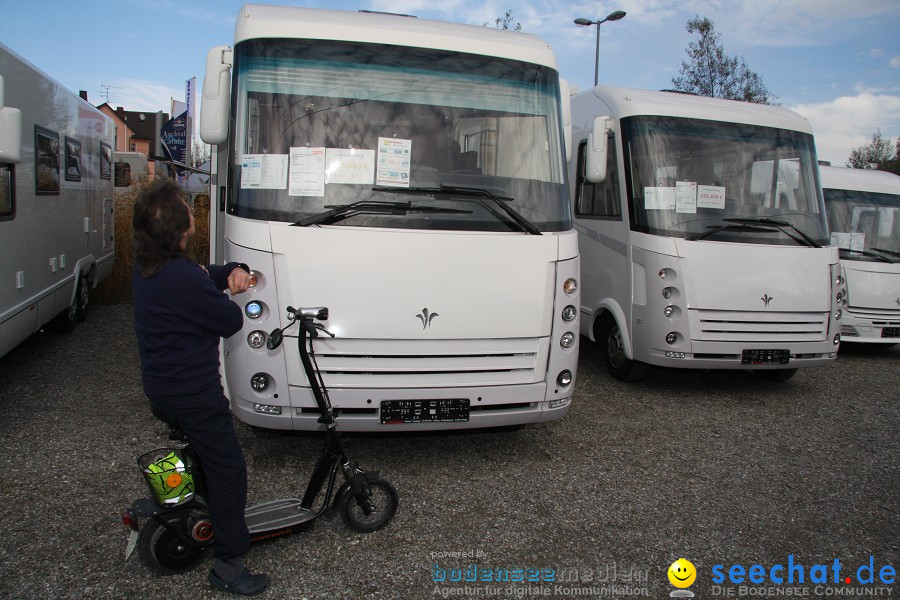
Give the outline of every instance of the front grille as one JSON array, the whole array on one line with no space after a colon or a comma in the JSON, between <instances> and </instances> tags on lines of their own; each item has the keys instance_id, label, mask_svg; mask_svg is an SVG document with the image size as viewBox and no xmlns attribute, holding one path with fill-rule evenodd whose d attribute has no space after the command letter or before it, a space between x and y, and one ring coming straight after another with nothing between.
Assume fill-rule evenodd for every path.
<instances>
[{"instance_id":1,"label":"front grille","mask_svg":"<svg viewBox=\"0 0 900 600\"><path fill-rule=\"evenodd\" d=\"M691 320L693 339L699 341L740 341L757 343L776 342L813 342L826 340L829 313L811 312L763 312L700 310L689 310Z\"/></svg>"},{"instance_id":2,"label":"front grille","mask_svg":"<svg viewBox=\"0 0 900 600\"><path fill-rule=\"evenodd\" d=\"M545 380L544 369L537 366L545 364L547 343L537 338L472 340L364 340L340 338L326 340L318 339L315 348L317 364L329 388L419 388L489 386L527 384ZM298 372L296 378L305 385L305 376Z\"/></svg>"},{"instance_id":3,"label":"front grille","mask_svg":"<svg viewBox=\"0 0 900 600\"><path fill-rule=\"evenodd\" d=\"M900 326L900 309L879 309L851 306L845 309L850 315L862 320L871 321L873 326L884 327L895 327Z\"/></svg>"}]
</instances>

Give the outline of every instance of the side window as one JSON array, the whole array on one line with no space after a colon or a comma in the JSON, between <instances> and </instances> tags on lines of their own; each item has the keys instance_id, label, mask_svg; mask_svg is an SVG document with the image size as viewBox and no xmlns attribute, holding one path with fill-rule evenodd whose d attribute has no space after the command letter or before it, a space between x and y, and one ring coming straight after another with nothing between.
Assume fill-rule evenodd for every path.
<instances>
[{"instance_id":1,"label":"side window","mask_svg":"<svg viewBox=\"0 0 900 600\"><path fill-rule=\"evenodd\" d=\"M111 146L101 141L100 146L100 179L110 179L112 174L112 163L113 155Z\"/></svg>"},{"instance_id":2,"label":"side window","mask_svg":"<svg viewBox=\"0 0 900 600\"><path fill-rule=\"evenodd\" d=\"M35 161L36 165L35 174L35 188L37 194L58 194L60 190L60 160L59 133L35 125Z\"/></svg>"},{"instance_id":3,"label":"side window","mask_svg":"<svg viewBox=\"0 0 900 600\"><path fill-rule=\"evenodd\" d=\"M81 181L81 142L75 139L65 136L65 179L68 181Z\"/></svg>"},{"instance_id":4,"label":"side window","mask_svg":"<svg viewBox=\"0 0 900 600\"><path fill-rule=\"evenodd\" d=\"M577 217L592 218L602 218L614 220L622 220L620 203L616 151L613 135L611 133L608 138L607 175L605 181L595 184L588 181L584 178L586 158L586 141L579 144L577 160L576 191L575 213Z\"/></svg>"},{"instance_id":5,"label":"side window","mask_svg":"<svg viewBox=\"0 0 900 600\"><path fill-rule=\"evenodd\" d=\"M131 167L129 163L122 161L124 162L116 162L114 166L114 187L129 187L131 184Z\"/></svg>"},{"instance_id":6,"label":"side window","mask_svg":"<svg viewBox=\"0 0 900 600\"><path fill-rule=\"evenodd\" d=\"M13 166L8 164L0 164L0 220L7 220L13 218L15 212L14 185L14 175Z\"/></svg>"}]
</instances>

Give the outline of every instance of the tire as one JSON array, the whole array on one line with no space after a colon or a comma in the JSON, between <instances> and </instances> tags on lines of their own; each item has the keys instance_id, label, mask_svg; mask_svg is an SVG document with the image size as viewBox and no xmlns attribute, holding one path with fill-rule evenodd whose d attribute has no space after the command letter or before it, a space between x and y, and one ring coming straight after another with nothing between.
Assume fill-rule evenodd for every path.
<instances>
[{"instance_id":1,"label":"tire","mask_svg":"<svg viewBox=\"0 0 900 600\"><path fill-rule=\"evenodd\" d=\"M80 275L78 281L75 298L75 321L79 323L85 320L90 299L90 283L84 275Z\"/></svg>"},{"instance_id":2,"label":"tire","mask_svg":"<svg viewBox=\"0 0 900 600\"><path fill-rule=\"evenodd\" d=\"M384 527L391 521L395 514L398 506L398 496L396 490L390 482L380 477L368 478L366 490L373 509L367 516L352 494L348 495L347 499L340 508L342 517L347 526L356 531L362 533L373 532Z\"/></svg>"},{"instance_id":3,"label":"tire","mask_svg":"<svg viewBox=\"0 0 900 600\"><path fill-rule=\"evenodd\" d=\"M781 382L786 381L793 377L797 373L797 369L776 369L772 370L753 370L754 375L765 381L774 382Z\"/></svg>"},{"instance_id":4,"label":"tire","mask_svg":"<svg viewBox=\"0 0 900 600\"><path fill-rule=\"evenodd\" d=\"M76 324L76 302L74 301L66 310L59 314L50 321L47 326L50 331L61 334L72 332Z\"/></svg>"},{"instance_id":5,"label":"tire","mask_svg":"<svg viewBox=\"0 0 900 600\"><path fill-rule=\"evenodd\" d=\"M139 554L143 562L154 572L161 575L172 575L186 572L194 568L203 558L207 548L199 545L187 545L157 520L151 518L146 521L139 533L137 545ZM168 521L186 536L188 519L183 517Z\"/></svg>"},{"instance_id":6,"label":"tire","mask_svg":"<svg viewBox=\"0 0 900 600\"><path fill-rule=\"evenodd\" d=\"M601 346L601 353L609 374L616 379L625 382L636 382L642 380L647 375L647 365L638 361L627 358L618 325L613 318L607 316L600 322L599 334L596 338Z\"/></svg>"}]
</instances>

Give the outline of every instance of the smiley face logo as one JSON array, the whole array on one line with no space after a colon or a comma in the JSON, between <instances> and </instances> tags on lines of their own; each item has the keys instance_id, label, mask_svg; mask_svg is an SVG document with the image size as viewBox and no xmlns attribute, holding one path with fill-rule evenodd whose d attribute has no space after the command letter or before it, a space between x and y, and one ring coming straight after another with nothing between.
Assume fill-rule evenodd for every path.
<instances>
[{"instance_id":1,"label":"smiley face logo","mask_svg":"<svg viewBox=\"0 0 900 600\"><path fill-rule=\"evenodd\" d=\"M668 577L672 585L678 588L686 588L693 584L696 578L697 572L695 566L688 560L681 558L671 564L668 570Z\"/></svg>"}]
</instances>

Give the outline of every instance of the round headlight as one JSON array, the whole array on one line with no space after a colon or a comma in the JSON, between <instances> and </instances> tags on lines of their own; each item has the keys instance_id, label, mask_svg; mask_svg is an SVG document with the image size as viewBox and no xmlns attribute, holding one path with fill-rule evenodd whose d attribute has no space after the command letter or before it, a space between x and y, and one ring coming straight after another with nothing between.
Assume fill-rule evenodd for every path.
<instances>
[{"instance_id":1,"label":"round headlight","mask_svg":"<svg viewBox=\"0 0 900 600\"><path fill-rule=\"evenodd\" d=\"M834 316L835 320L840 320L842 316L842 308L841 310L840 308L835 311Z\"/></svg>"},{"instance_id":2,"label":"round headlight","mask_svg":"<svg viewBox=\"0 0 900 600\"><path fill-rule=\"evenodd\" d=\"M559 386L563 387L569 385L572 381L572 372L568 370L563 370L565 371L560 372L557 378L557 382Z\"/></svg>"},{"instance_id":3,"label":"round headlight","mask_svg":"<svg viewBox=\"0 0 900 600\"><path fill-rule=\"evenodd\" d=\"M671 297L672 293L672 288L668 287L664 287L662 291L662 296L667 299Z\"/></svg>"},{"instance_id":4,"label":"round headlight","mask_svg":"<svg viewBox=\"0 0 900 600\"><path fill-rule=\"evenodd\" d=\"M838 275L835 280L835 284L836 286L840 286L843 285L844 281L843 277L840 275Z\"/></svg>"},{"instance_id":5,"label":"round headlight","mask_svg":"<svg viewBox=\"0 0 900 600\"><path fill-rule=\"evenodd\" d=\"M256 286L259 282L259 274L255 271L251 271L250 274L249 287L252 288L256 287Z\"/></svg>"},{"instance_id":6,"label":"round headlight","mask_svg":"<svg viewBox=\"0 0 900 600\"><path fill-rule=\"evenodd\" d=\"M261 303L257 301L252 301L245 306L245 313L248 317L252 319L256 319L260 317L263 312L263 308Z\"/></svg>"},{"instance_id":7,"label":"round headlight","mask_svg":"<svg viewBox=\"0 0 900 600\"><path fill-rule=\"evenodd\" d=\"M570 295L574 294L577 289L577 281L573 278L568 278L563 285L563 290L565 294Z\"/></svg>"},{"instance_id":8,"label":"round headlight","mask_svg":"<svg viewBox=\"0 0 900 600\"><path fill-rule=\"evenodd\" d=\"M563 309L562 314L562 319L567 322L570 322L575 319L577 315L577 311L575 307L570 304Z\"/></svg>"},{"instance_id":9,"label":"round headlight","mask_svg":"<svg viewBox=\"0 0 900 600\"><path fill-rule=\"evenodd\" d=\"M677 339L677 334L673 332L671 332L666 335L666 342L671 345L675 343Z\"/></svg>"},{"instance_id":10,"label":"round headlight","mask_svg":"<svg viewBox=\"0 0 900 600\"><path fill-rule=\"evenodd\" d=\"M843 298L843 294L840 292L838 292L835 297L835 301L838 303L840 303L841 302Z\"/></svg>"},{"instance_id":11,"label":"round headlight","mask_svg":"<svg viewBox=\"0 0 900 600\"><path fill-rule=\"evenodd\" d=\"M665 307L664 312L665 316L667 317L671 317L674 312L674 307L670 305Z\"/></svg>"},{"instance_id":12,"label":"round headlight","mask_svg":"<svg viewBox=\"0 0 900 600\"><path fill-rule=\"evenodd\" d=\"M262 392L268 387L269 383L269 377L264 373L256 373L251 377L251 381L250 383L253 390L257 392Z\"/></svg>"},{"instance_id":13,"label":"round headlight","mask_svg":"<svg viewBox=\"0 0 900 600\"><path fill-rule=\"evenodd\" d=\"M841 334L835 334L834 338L833 339L833 344L835 345L839 345L841 336L839 335Z\"/></svg>"},{"instance_id":14,"label":"round headlight","mask_svg":"<svg viewBox=\"0 0 900 600\"><path fill-rule=\"evenodd\" d=\"M258 349L265 345L266 341L266 334L262 331L256 330L248 334L247 340L249 345L254 349Z\"/></svg>"},{"instance_id":15,"label":"round headlight","mask_svg":"<svg viewBox=\"0 0 900 600\"><path fill-rule=\"evenodd\" d=\"M560 345L564 348L568 348L572 347L575 341L575 336L570 332L566 332L561 336L560 341Z\"/></svg>"}]
</instances>

